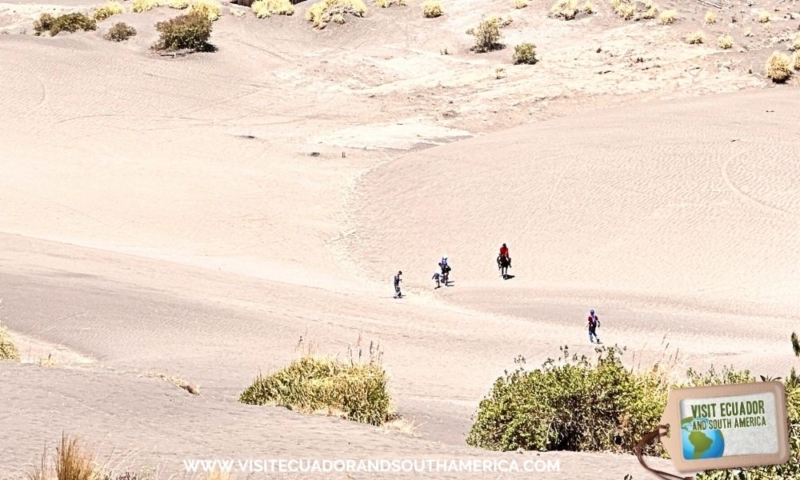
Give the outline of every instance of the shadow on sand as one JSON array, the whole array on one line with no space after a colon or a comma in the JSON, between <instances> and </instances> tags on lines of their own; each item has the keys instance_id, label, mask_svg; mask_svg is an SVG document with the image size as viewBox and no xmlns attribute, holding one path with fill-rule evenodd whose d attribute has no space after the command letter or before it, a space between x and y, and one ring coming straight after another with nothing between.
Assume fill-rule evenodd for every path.
<instances>
[{"instance_id":1,"label":"shadow on sand","mask_svg":"<svg viewBox=\"0 0 800 480\"><path fill-rule=\"evenodd\" d=\"M504 280L509 280L515 278L515 276L513 275L507 274L503 276Z\"/></svg>"}]
</instances>

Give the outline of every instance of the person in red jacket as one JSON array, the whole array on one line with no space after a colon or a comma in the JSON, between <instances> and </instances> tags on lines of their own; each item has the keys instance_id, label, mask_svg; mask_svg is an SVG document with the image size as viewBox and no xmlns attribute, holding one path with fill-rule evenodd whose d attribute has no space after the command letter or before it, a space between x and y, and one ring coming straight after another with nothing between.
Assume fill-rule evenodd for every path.
<instances>
[{"instance_id":1,"label":"person in red jacket","mask_svg":"<svg viewBox=\"0 0 800 480\"><path fill-rule=\"evenodd\" d=\"M505 243L503 243L500 249L500 256L505 258L508 263L509 268L511 265L511 261L509 253L509 249Z\"/></svg>"}]
</instances>

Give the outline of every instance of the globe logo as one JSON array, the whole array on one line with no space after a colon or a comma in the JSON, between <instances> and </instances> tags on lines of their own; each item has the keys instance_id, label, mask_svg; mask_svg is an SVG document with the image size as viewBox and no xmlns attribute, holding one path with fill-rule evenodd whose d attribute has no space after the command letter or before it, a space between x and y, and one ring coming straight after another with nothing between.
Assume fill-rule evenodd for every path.
<instances>
[{"instance_id":1,"label":"globe logo","mask_svg":"<svg viewBox=\"0 0 800 480\"><path fill-rule=\"evenodd\" d=\"M708 426L710 421L706 418L701 418L687 417L682 420L681 425L681 435L684 459L690 460L716 458L722 457L724 451L725 443L723 435L720 430L705 429L706 430L694 430L694 422L703 423Z\"/></svg>"}]
</instances>

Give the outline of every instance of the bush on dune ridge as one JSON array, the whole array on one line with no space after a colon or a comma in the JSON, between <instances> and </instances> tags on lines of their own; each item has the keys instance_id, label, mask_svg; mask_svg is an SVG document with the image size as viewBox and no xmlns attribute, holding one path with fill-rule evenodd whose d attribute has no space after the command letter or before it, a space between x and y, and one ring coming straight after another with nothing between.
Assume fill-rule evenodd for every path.
<instances>
[{"instance_id":1,"label":"bush on dune ridge","mask_svg":"<svg viewBox=\"0 0 800 480\"><path fill-rule=\"evenodd\" d=\"M540 369L529 371L524 368L524 359L517 359L518 369L498 379L489 393L480 403L467 442L472 446L505 451L519 449L545 451L552 450L595 451L631 453L642 436L656 428L666 404L668 391L672 388L757 382L749 371L738 371L725 367L721 373L712 368L703 373L690 369L684 382L675 382L667 370L657 366L650 371L638 372L624 367L621 361L622 350L615 346L596 348L597 358L593 363L585 356L570 355L566 347L561 348L563 356L556 361L548 359ZM770 480L800 477L800 379L793 368L785 383L789 412L792 461L782 465L731 470L703 472L697 476L697 480ZM650 455L666 455L659 442L646 446L644 453ZM800 356L800 343L793 333L793 346L796 355Z\"/></svg>"},{"instance_id":2,"label":"bush on dune ridge","mask_svg":"<svg viewBox=\"0 0 800 480\"><path fill-rule=\"evenodd\" d=\"M122 4L116 1L109 1L97 9L94 14L94 20L101 21L115 15L123 14L124 10Z\"/></svg>"},{"instance_id":3,"label":"bush on dune ridge","mask_svg":"<svg viewBox=\"0 0 800 480\"><path fill-rule=\"evenodd\" d=\"M481 21L478 27L473 29L468 30L468 34L473 35L475 39L475 43L472 49L474 52L483 53L499 49L503 47L501 43L502 35L500 31L501 26L503 26L501 18L496 15L491 15L486 19Z\"/></svg>"},{"instance_id":4,"label":"bush on dune ridge","mask_svg":"<svg viewBox=\"0 0 800 480\"><path fill-rule=\"evenodd\" d=\"M308 8L306 15L307 20L310 21L315 28L321 29L325 28L330 21L337 23L344 23L344 16L347 14L358 17L362 17L366 14L367 10L365 3L361 0L322 0Z\"/></svg>"},{"instance_id":5,"label":"bush on dune ridge","mask_svg":"<svg viewBox=\"0 0 800 480\"><path fill-rule=\"evenodd\" d=\"M791 66L791 60L789 56L777 51L775 51L769 58L766 65L766 76L776 83L782 83L787 81L790 77L792 73Z\"/></svg>"},{"instance_id":6,"label":"bush on dune ridge","mask_svg":"<svg viewBox=\"0 0 800 480\"><path fill-rule=\"evenodd\" d=\"M193 14L198 14L206 16L210 21L215 21L219 18L221 11L221 5L215 0L195 0L189 7L188 13Z\"/></svg>"},{"instance_id":7,"label":"bush on dune ridge","mask_svg":"<svg viewBox=\"0 0 800 480\"><path fill-rule=\"evenodd\" d=\"M436 18L442 16L444 13L440 3L438 0L425 0L423 3L423 16L426 18Z\"/></svg>"},{"instance_id":8,"label":"bush on dune ridge","mask_svg":"<svg viewBox=\"0 0 800 480\"><path fill-rule=\"evenodd\" d=\"M328 414L338 414L350 420L379 426L393 419L390 409L390 397L387 389L388 377L379 362L371 361L365 364L347 363L332 359L304 356L283 369L266 377L259 375L251 386L240 395L239 402L254 405L278 405L305 413L324 412Z\"/></svg>"},{"instance_id":9,"label":"bush on dune ridge","mask_svg":"<svg viewBox=\"0 0 800 480\"><path fill-rule=\"evenodd\" d=\"M565 20L571 20L575 18L579 12L579 9L577 4L577 0L557 0L555 4L551 8L550 13L555 18L561 18Z\"/></svg>"},{"instance_id":10,"label":"bush on dune ridge","mask_svg":"<svg viewBox=\"0 0 800 480\"><path fill-rule=\"evenodd\" d=\"M174 51L180 50L201 51L207 51L210 47L208 43L212 28L212 21L205 15L197 13L188 13L190 14L180 15L169 20L157 23L156 28L160 35L159 41L153 47L154 50Z\"/></svg>"},{"instance_id":11,"label":"bush on dune ridge","mask_svg":"<svg viewBox=\"0 0 800 480\"><path fill-rule=\"evenodd\" d=\"M158 0L133 0L131 10L134 13L141 13L149 11L158 7L160 4Z\"/></svg>"},{"instance_id":12,"label":"bush on dune ridge","mask_svg":"<svg viewBox=\"0 0 800 480\"><path fill-rule=\"evenodd\" d=\"M136 28L130 26L123 22L119 22L112 26L104 37L108 40L118 42L124 41L137 34Z\"/></svg>"},{"instance_id":13,"label":"bush on dune ridge","mask_svg":"<svg viewBox=\"0 0 800 480\"><path fill-rule=\"evenodd\" d=\"M50 36L55 36L62 31L73 33L80 30L87 31L92 31L97 29L97 20L82 13L73 13L61 15L55 17L44 12L34 24L35 35L39 36L46 31L50 33Z\"/></svg>"}]
</instances>

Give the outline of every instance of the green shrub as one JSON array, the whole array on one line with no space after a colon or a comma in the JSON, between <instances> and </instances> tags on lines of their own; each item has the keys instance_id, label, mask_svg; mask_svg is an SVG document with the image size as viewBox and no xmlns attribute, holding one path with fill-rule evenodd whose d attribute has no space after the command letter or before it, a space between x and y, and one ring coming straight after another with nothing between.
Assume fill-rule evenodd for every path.
<instances>
[{"instance_id":1,"label":"green shrub","mask_svg":"<svg viewBox=\"0 0 800 480\"><path fill-rule=\"evenodd\" d=\"M178 50L204 51L209 49L208 41L212 30L212 21L207 15L200 13L191 13L175 17L169 20L160 22L156 24L156 29L160 34L160 38L153 48L157 50L173 51Z\"/></svg>"},{"instance_id":2,"label":"green shrub","mask_svg":"<svg viewBox=\"0 0 800 480\"><path fill-rule=\"evenodd\" d=\"M339 414L350 420L379 426L392 418L390 411L390 399L387 389L387 376L379 363L358 364L346 363L331 359L316 358L307 356L291 363L288 367L267 377L259 376L250 387L240 395L240 402L253 405L261 405L270 404L283 406L306 413L325 411L329 414Z\"/></svg>"},{"instance_id":3,"label":"green shrub","mask_svg":"<svg viewBox=\"0 0 800 480\"><path fill-rule=\"evenodd\" d=\"M498 379L490 393L479 405L477 415L468 437L467 444L492 450L551 450L631 452L642 436L657 426L664 409L669 385L665 376L657 370L644 374L636 374L624 367L620 359L622 352L618 347L597 347L598 359L594 364L585 356L569 355L567 347L562 347L563 356L558 363L550 358L539 370L527 371L522 367ZM661 445L647 446L646 454L661 453Z\"/></svg>"},{"instance_id":4,"label":"green shrub","mask_svg":"<svg viewBox=\"0 0 800 480\"><path fill-rule=\"evenodd\" d=\"M18 351L15 346L8 337L7 329L0 323L0 360L14 360L18 361L20 359Z\"/></svg>"},{"instance_id":5,"label":"green shrub","mask_svg":"<svg viewBox=\"0 0 800 480\"><path fill-rule=\"evenodd\" d=\"M109 30L104 37L108 40L117 42L121 42L126 40L131 37L136 35L137 31L132 27L128 25L123 22L120 22L113 25Z\"/></svg>"},{"instance_id":6,"label":"green shrub","mask_svg":"<svg viewBox=\"0 0 800 480\"><path fill-rule=\"evenodd\" d=\"M501 23L501 19L494 15L482 21L477 28L469 31L475 38L475 44L471 50L480 53L487 52L502 48L501 40L502 36L500 31Z\"/></svg>"},{"instance_id":7,"label":"green shrub","mask_svg":"<svg viewBox=\"0 0 800 480\"><path fill-rule=\"evenodd\" d=\"M63 31L73 33L79 30L90 31L96 30L97 26L96 20L82 13L71 13L55 17L44 12L34 24L35 35L40 36L43 32L48 31L52 37Z\"/></svg>"},{"instance_id":8,"label":"green shrub","mask_svg":"<svg viewBox=\"0 0 800 480\"><path fill-rule=\"evenodd\" d=\"M535 50L536 46L531 43L523 43L515 46L515 51L513 57L514 64L528 64L532 65L538 62L535 55Z\"/></svg>"}]
</instances>

